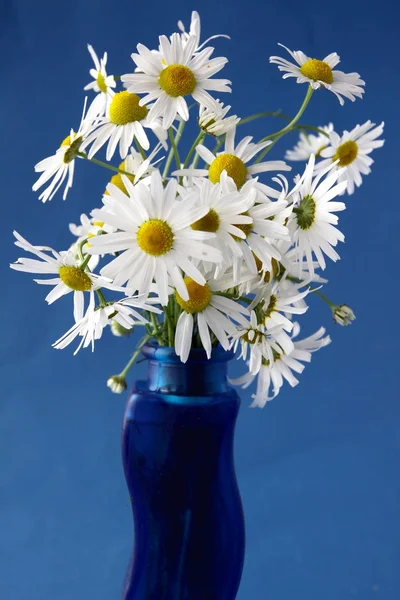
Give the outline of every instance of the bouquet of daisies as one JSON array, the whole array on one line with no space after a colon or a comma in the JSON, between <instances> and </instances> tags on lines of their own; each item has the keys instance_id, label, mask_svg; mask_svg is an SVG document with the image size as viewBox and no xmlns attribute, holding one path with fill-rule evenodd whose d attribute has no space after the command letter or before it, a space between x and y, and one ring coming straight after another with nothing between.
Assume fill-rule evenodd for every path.
<instances>
[{"instance_id":1,"label":"bouquet of daisies","mask_svg":"<svg viewBox=\"0 0 400 600\"><path fill-rule=\"evenodd\" d=\"M214 56L209 41L200 42L200 16L194 11L188 32L180 21L176 34L160 36L157 50L139 44L132 56L132 73L116 76L107 74L107 52L99 59L92 46L87 46L94 64L90 73L93 80L84 88L95 96L85 102L80 126L66 137L54 154L38 163L34 169L41 174L32 189L42 189L40 200L49 202L64 184L64 200L73 183L75 163L92 162L114 172L98 207L81 216L79 225L69 225L77 240L68 250L58 252L46 246L34 246L15 231L16 245L36 258L20 257L11 268L40 275L35 282L52 287L46 298L48 304L73 291L73 326L52 345L59 350L78 339L77 350L95 344L108 324L116 336L126 336L140 325L144 335L123 372L108 379L108 386L116 393L126 389L126 376L144 344L154 339L160 346L171 346L184 363L193 348L203 348L209 358L215 345L237 350L247 366L247 373L233 382L245 387L258 379L252 406L262 406L277 395L285 380L293 387L312 353L331 342L322 327L307 339L298 339L300 326L293 318L308 311L307 296L315 293L327 303L337 324L348 325L355 317L348 305L335 305L320 291L326 280L320 277L328 259L339 260L336 245L345 239L338 226L338 213L345 209L344 193L351 194L371 168L370 151L383 145L383 123L377 127L369 121L341 134L330 124L323 127L304 126L300 120L315 90L332 91L341 103L362 97L364 82L357 73L338 72L339 57L335 52L321 60L286 48L291 60L274 56L270 59L285 75L307 85L303 104L293 119L279 113L261 113L240 119L211 94L230 92L230 81L218 77L228 59ZM298 130L298 144L284 156L289 161L305 161L303 172L287 179L291 167L284 160L265 160L268 153L285 134ZM283 127L256 142L241 133L246 122L266 116L286 119ZM198 123L198 134L185 157L180 152L185 126L191 116ZM105 162L94 157L105 147Z\"/></svg>"}]
</instances>

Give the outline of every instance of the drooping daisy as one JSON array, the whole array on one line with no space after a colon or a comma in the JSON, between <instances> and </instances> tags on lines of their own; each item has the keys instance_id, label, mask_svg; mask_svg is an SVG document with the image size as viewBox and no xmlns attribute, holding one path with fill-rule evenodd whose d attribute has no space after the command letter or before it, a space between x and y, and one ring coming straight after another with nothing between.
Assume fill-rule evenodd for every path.
<instances>
[{"instance_id":1,"label":"drooping daisy","mask_svg":"<svg viewBox=\"0 0 400 600\"><path fill-rule=\"evenodd\" d=\"M170 41L166 36L160 36L160 56L156 55L141 43L137 45L138 52L131 55L132 59L142 72L124 75L120 77L129 92L146 94L140 101L139 106L143 107L151 102L155 101L149 112L148 117L150 121L159 117L163 117L163 128L168 129L178 115L186 122L189 118L189 112L185 97L190 95L201 104L210 108L215 107L215 101L207 91L230 92L229 81L224 79L209 79L215 74L219 72L228 61L225 57L210 59L214 49L210 47L203 50L199 54L194 54L197 44L197 37L193 35L184 43L178 34L173 34Z\"/></svg>"},{"instance_id":2,"label":"drooping daisy","mask_svg":"<svg viewBox=\"0 0 400 600\"><path fill-rule=\"evenodd\" d=\"M80 150L92 123L85 116L87 98L86 97L80 124L77 132L71 129L70 133L62 142L55 154L41 161L35 165L35 171L42 174L31 188L35 192L52 178L51 184L40 194L39 198L43 203L52 199L67 177L68 177L63 196L63 200L65 200L69 190L72 186L74 173L75 160Z\"/></svg>"},{"instance_id":3,"label":"drooping daisy","mask_svg":"<svg viewBox=\"0 0 400 600\"><path fill-rule=\"evenodd\" d=\"M114 154L118 145L121 158L125 159L135 138L145 151L151 146L144 128L151 129L166 148L166 134L159 119L149 117L148 107L140 105L140 98L136 94L125 91L115 93L109 106L105 117L99 119L81 147L85 148L92 144L88 153L89 158L93 157L100 148L107 142L106 158L109 162Z\"/></svg>"},{"instance_id":4,"label":"drooping daisy","mask_svg":"<svg viewBox=\"0 0 400 600\"><path fill-rule=\"evenodd\" d=\"M302 292L299 291L299 286L294 286L287 289L278 282L264 285L261 289L257 290L255 297L249 308L258 307L260 319L268 328L279 327L290 332L293 328L293 323L286 315L303 314L308 310L308 306L298 306L299 301L303 300L309 293L309 288ZM290 353L289 348L282 347L286 353Z\"/></svg>"},{"instance_id":5,"label":"drooping daisy","mask_svg":"<svg viewBox=\"0 0 400 600\"><path fill-rule=\"evenodd\" d=\"M103 58L99 59L92 46L88 44L88 50L94 62L95 68L90 69L90 74L94 80L84 87L84 90L92 90L97 93L89 107L88 111L87 118L95 118L104 115L115 93L112 89L116 87L116 82L113 75L107 75L106 67L107 61L107 52L104 53Z\"/></svg>"},{"instance_id":6,"label":"drooping daisy","mask_svg":"<svg viewBox=\"0 0 400 600\"><path fill-rule=\"evenodd\" d=\"M63 349L79 336L81 336L81 340L73 355L76 355L82 347L92 346L92 351L94 351L94 344L96 340L101 338L104 329L113 320L125 328L132 328L136 322L147 323L148 321L137 310L144 310L160 314L158 313L162 312L151 304L147 304L145 297L134 296L128 297L116 302L109 303L105 306L95 306L95 299L92 293L86 314L81 313L72 327L51 346L57 349Z\"/></svg>"},{"instance_id":7,"label":"drooping daisy","mask_svg":"<svg viewBox=\"0 0 400 600\"><path fill-rule=\"evenodd\" d=\"M341 174L338 180L339 182L347 180L347 192L349 195L353 194L355 184L358 188L362 182L362 175L366 175L370 173L370 167L374 161L369 155L374 149L384 146L384 140L376 139L383 134L384 122L375 127L375 124L368 120L364 125L357 125L351 132L345 131L341 137L336 132L331 132L330 137L330 143L328 147L321 151L321 155L325 160L320 161L316 168L316 172L321 171L333 162L338 161L335 169L341 169Z\"/></svg>"},{"instance_id":8,"label":"drooping daisy","mask_svg":"<svg viewBox=\"0 0 400 600\"><path fill-rule=\"evenodd\" d=\"M251 179L253 175L269 171L287 171L292 169L283 161L267 161L247 166L245 165L259 152L272 143L269 141L258 143L252 143L252 136L244 137L236 147L235 142L236 127L232 127L226 134L224 151L215 155L207 148L201 144L197 145L196 151L205 162L209 165L208 169L181 169L174 172L173 175L187 175L195 177L208 177L211 182L215 183L219 182L222 172L226 171L228 175L235 183L238 189L245 185L246 180Z\"/></svg>"},{"instance_id":9,"label":"drooping daisy","mask_svg":"<svg viewBox=\"0 0 400 600\"><path fill-rule=\"evenodd\" d=\"M218 281L211 277L202 285L196 282L190 277L185 277L185 284L188 291L188 299L183 299L177 290L175 294L177 303L183 310L178 320L175 335L175 350L182 362L186 362L190 352L195 324L203 347L210 359L212 346L210 331L226 351L230 348L230 337L237 332L237 326L232 321L246 326L248 321L244 315L249 315L248 309L234 300L218 295L218 292L222 291Z\"/></svg>"},{"instance_id":10,"label":"drooping daisy","mask_svg":"<svg viewBox=\"0 0 400 600\"><path fill-rule=\"evenodd\" d=\"M335 66L339 64L340 58L337 53L331 53L322 60L311 58L306 55L301 51L292 51L282 44L279 44L290 54L297 64L294 64L287 60L277 56L270 57L270 63L274 63L278 65L279 70L285 72L283 78L293 77L297 78L297 83L307 83L311 85L313 89L324 87L334 93L342 106L344 103L343 96L355 102L356 97L361 98L364 92L363 86L366 84L360 77L358 73L351 73L347 74L341 71L333 70Z\"/></svg>"},{"instance_id":11,"label":"drooping daisy","mask_svg":"<svg viewBox=\"0 0 400 600\"><path fill-rule=\"evenodd\" d=\"M241 351L239 357L246 361L249 352L250 354L248 365L249 371L254 375L258 373L262 365L262 360L272 362L275 355L282 351L285 347L288 354L292 351L294 347L290 337L281 326L277 326L270 328L266 328L261 315L261 321L254 310L252 310L250 322L245 326L241 325L233 336L232 346L236 352L239 346Z\"/></svg>"},{"instance_id":12,"label":"drooping daisy","mask_svg":"<svg viewBox=\"0 0 400 600\"><path fill-rule=\"evenodd\" d=\"M89 291L90 297L94 296L94 291L100 288L105 288L117 291L125 291L105 278L85 270L76 264L75 252L69 251L59 253L49 247L39 246L34 246L24 239L18 232L13 231L16 240L15 245L32 254L36 255L40 260L22 257L9 266L14 270L45 275L58 275L49 279L35 279L35 283L54 286L45 299L50 304L69 293L74 291L74 315L77 320L83 311L84 303L84 293Z\"/></svg>"},{"instance_id":13,"label":"drooping daisy","mask_svg":"<svg viewBox=\"0 0 400 600\"><path fill-rule=\"evenodd\" d=\"M188 293L182 276L181 269L202 286L205 282L204 277L190 259L206 260L213 263L222 261L220 251L204 242L215 234L191 229L191 224L204 217L208 209L197 205L197 193L183 200L176 199L177 181L172 179L164 189L159 171L154 171L151 175L149 187L141 182L133 186L127 177L122 176L129 198L114 185L109 184L107 188L109 195L103 195L104 208L93 211L93 217L118 228L118 232L95 237L91 241L90 253L97 254L120 252L120 255L102 269L101 274L113 280L116 285L121 285L127 282L127 289L147 295L154 278L158 293L162 305L167 305L169 277L183 299L188 301Z\"/></svg>"},{"instance_id":14,"label":"drooping daisy","mask_svg":"<svg viewBox=\"0 0 400 600\"><path fill-rule=\"evenodd\" d=\"M319 157L321 153L329 144L329 137L321 133L316 135L302 131L299 135L299 140L293 149L286 152L285 157L287 160L294 161L307 161L313 153L317 157ZM326 126L318 127L328 134L333 132L333 124L331 123Z\"/></svg>"},{"instance_id":15,"label":"drooping daisy","mask_svg":"<svg viewBox=\"0 0 400 600\"><path fill-rule=\"evenodd\" d=\"M330 166L313 179L315 157L312 155L293 196L293 213L288 225L292 240L297 248L299 265L306 259L309 272L313 275L314 269L313 253L321 268L325 269L326 265L324 254L335 261L340 258L333 247L337 245L338 241L344 242L344 236L335 226L338 222L338 216L333 213L345 209L345 203L331 201L346 189L347 181L337 182L342 172Z\"/></svg>"},{"instance_id":16,"label":"drooping daisy","mask_svg":"<svg viewBox=\"0 0 400 600\"><path fill-rule=\"evenodd\" d=\"M208 38L200 45L200 40L201 26L199 13L196 11L192 11L191 18L191 22L189 32L186 32L185 27L182 21L178 21L178 27L182 33L181 32L181 36L183 43L187 43L191 36L195 36L197 41L196 42L195 52L199 52L208 42L214 39L221 37L228 39L230 39L229 35L223 34L217 34L212 36Z\"/></svg>"},{"instance_id":17,"label":"drooping daisy","mask_svg":"<svg viewBox=\"0 0 400 600\"><path fill-rule=\"evenodd\" d=\"M226 116L232 106L225 106L217 99L215 102L215 107L211 108L205 107L201 105L199 107L199 127L204 131L210 135L217 136L223 135L236 126L241 118L234 115L227 117Z\"/></svg>"},{"instance_id":18,"label":"drooping daisy","mask_svg":"<svg viewBox=\"0 0 400 600\"><path fill-rule=\"evenodd\" d=\"M250 407L258 407L263 408L267 401L271 400L278 395L285 379L292 388L299 383L298 379L293 375L293 372L301 374L306 366L301 362L310 362L312 353L329 344L331 340L329 336L324 336L325 330L322 326L319 330L309 337L299 341L294 341L294 350L288 355L282 352L278 353L274 352L274 361L263 360L258 376L249 372L243 376L229 381L235 385L240 385L246 389L254 380L257 376L257 385L256 393L252 395L253 401ZM298 335L300 328L297 322L294 327L292 337L294 338ZM269 395L271 386L272 384L272 396Z\"/></svg>"}]
</instances>

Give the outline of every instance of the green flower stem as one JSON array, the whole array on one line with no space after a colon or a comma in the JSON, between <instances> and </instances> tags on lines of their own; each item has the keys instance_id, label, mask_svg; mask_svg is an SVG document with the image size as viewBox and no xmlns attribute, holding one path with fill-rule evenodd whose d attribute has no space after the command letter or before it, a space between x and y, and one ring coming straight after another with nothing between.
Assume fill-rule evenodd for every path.
<instances>
[{"instance_id":1,"label":"green flower stem","mask_svg":"<svg viewBox=\"0 0 400 600\"><path fill-rule=\"evenodd\" d=\"M172 160L174 156L174 147L177 149L183 130L185 126L186 122L182 120L178 128L177 134L174 139L174 144L171 143L171 148L169 152L162 176L165 180L168 175ZM172 129L171 127L169 131L170 139L173 138ZM180 163L178 167L180 169Z\"/></svg>"},{"instance_id":2,"label":"green flower stem","mask_svg":"<svg viewBox=\"0 0 400 600\"><path fill-rule=\"evenodd\" d=\"M168 131L170 141L177 169L181 169L181 164L178 150L172 128L172 126Z\"/></svg>"},{"instance_id":3,"label":"green flower stem","mask_svg":"<svg viewBox=\"0 0 400 600\"><path fill-rule=\"evenodd\" d=\"M183 168L186 169L188 166L191 158L198 144L200 144L206 134L203 130L200 130L199 134L190 149L185 160Z\"/></svg>"},{"instance_id":4,"label":"green flower stem","mask_svg":"<svg viewBox=\"0 0 400 600\"><path fill-rule=\"evenodd\" d=\"M309 85L303 102L298 112L293 119L289 122L287 126L275 133L264 137L259 141L261 142L265 141L274 137L274 141L267 147L263 151L258 157L254 163L259 163L272 148L279 139L294 128L306 109L309 102L314 91L311 85Z\"/></svg>"},{"instance_id":5,"label":"green flower stem","mask_svg":"<svg viewBox=\"0 0 400 600\"><path fill-rule=\"evenodd\" d=\"M115 172L129 176L134 177L134 174L118 168L113 166L109 164L94 158L89 158L86 154L82 152L78 152L77 155L78 156L91 162L95 164L103 167L114 172Z\"/></svg>"},{"instance_id":6,"label":"green flower stem","mask_svg":"<svg viewBox=\"0 0 400 600\"><path fill-rule=\"evenodd\" d=\"M81 269L85 270L92 256L93 255L87 254L82 262L80 266Z\"/></svg>"},{"instance_id":7,"label":"green flower stem","mask_svg":"<svg viewBox=\"0 0 400 600\"><path fill-rule=\"evenodd\" d=\"M147 158L147 156L143 148L136 138L134 138L134 142L136 146L136 147L141 155L141 156L145 161Z\"/></svg>"},{"instance_id":8,"label":"green flower stem","mask_svg":"<svg viewBox=\"0 0 400 600\"><path fill-rule=\"evenodd\" d=\"M241 125L263 117L278 117L290 120L290 118L284 116L282 113L281 109L278 110L273 112L262 112L256 113L240 120L238 124L239 125Z\"/></svg>"},{"instance_id":9,"label":"green flower stem","mask_svg":"<svg viewBox=\"0 0 400 600\"><path fill-rule=\"evenodd\" d=\"M101 290L102 289L97 289L96 292L98 297L100 301L101 306L103 307L107 305L107 303L106 299L103 294Z\"/></svg>"},{"instance_id":10,"label":"green flower stem","mask_svg":"<svg viewBox=\"0 0 400 600\"><path fill-rule=\"evenodd\" d=\"M216 154L216 153L224 142L226 136L224 135L219 137L215 146L212 152L214 153L212 154Z\"/></svg>"},{"instance_id":11,"label":"green flower stem","mask_svg":"<svg viewBox=\"0 0 400 600\"><path fill-rule=\"evenodd\" d=\"M332 308L334 308L336 305L333 303L324 295L317 290L311 290L311 287L310 290L311 291L321 298L324 301Z\"/></svg>"},{"instance_id":12,"label":"green flower stem","mask_svg":"<svg viewBox=\"0 0 400 600\"><path fill-rule=\"evenodd\" d=\"M89 238L87 238L83 240L78 244L78 253L80 258L82 262L86 260L86 259L83 254L83 247L87 242ZM81 264L80 268L84 268Z\"/></svg>"},{"instance_id":13,"label":"green flower stem","mask_svg":"<svg viewBox=\"0 0 400 600\"><path fill-rule=\"evenodd\" d=\"M136 359L139 355L141 351L141 349L151 338L151 336L147 335L142 338L136 350L133 354L131 358L125 367L118 376L125 378L129 370L136 360Z\"/></svg>"}]
</instances>

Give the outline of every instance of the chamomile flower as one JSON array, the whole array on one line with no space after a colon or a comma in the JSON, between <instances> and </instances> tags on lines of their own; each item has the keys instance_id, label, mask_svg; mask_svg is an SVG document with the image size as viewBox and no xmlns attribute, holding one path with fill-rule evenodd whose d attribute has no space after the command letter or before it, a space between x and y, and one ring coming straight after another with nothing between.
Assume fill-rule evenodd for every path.
<instances>
[{"instance_id":1,"label":"chamomile flower","mask_svg":"<svg viewBox=\"0 0 400 600\"><path fill-rule=\"evenodd\" d=\"M26 258L18 258L16 262L9 266L14 270L43 275L58 275L49 279L34 279L37 284L54 286L45 299L49 305L68 293L74 292L74 314L76 321L81 318L84 306L84 293L89 291L90 297L94 297L94 290L101 288L106 288L117 291L125 291L105 278L85 270L76 264L75 252L70 251L59 253L48 247L34 246L24 239L21 235L14 231L16 239L15 245L36 256L41 260Z\"/></svg>"},{"instance_id":2,"label":"chamomile flower","mask_svg":"<svg viewBox=\"0 0 400 600\"><path fill-rule=\"evenodd\" d=\"M97 93L88 110L87 118L95 118L99 116L104 116L107 109L110 104L115 92L113 90L116 86L116 82L113 75L107 75L106 67L107 61L107 52L104 53L103 58L99 59L92 46L88 44L88 50L94 63L95 68L90 69L90 74L94 80L84 87L84 90L92 90Z\"/></svg>"},{"instance_id":3,"label":"chamomile flower","mask_svg":"<svg viewBox=\"0 0 400 600\"><path fill-rule=\"evenodd\" d=\"M124 173L131 182L135 184L140 180L144 182L149 181L149 175L156 169L155 165L161 161L164 157L154 160L156 156L163 146L160 142L148 156L145 160L140 153L131 148L129 153L125 160L120 163L119 169L126 172ZM121 173L117 173L111 177L110 182L118 187L122 191L127 194L126 189L121 177ZM105 193L108 194L107 190Z\"/></svg>"},{"instance_id":4,"label":"chamomile flower","mask_svg":"<svg viewBox=\"0 0 400 600\"><path fill-rule=\"evenodd\" d=\"M216 58L209 60L214 48L206 48L195 55L198 41L197 36L190 36L185 43L178 34L173 34L170 41L166 36L160 36L160 55L155 55L145 45L137 44L138 53L131 54L132 59L142 72L124 75L120 78L129 92L146 94L140 101L139 105L142 109L151 102L155 101L149 112L148 117L150 121L162 116L164 129L168 129L178 115L186 122L189 118L189 111L185 97L190 95L201 104L210 108L215 107L215 101L207 91L230 92L228 85L230 81L223 79L209 79L220 71L227 62L227 58Z\"/></svg>"},{"instance_id":5,"label":"chamomile flower","mask_svg":"<svg viewBox=\"0 0 400 600\"><path fill-rule=\"evenodd\" d=\"M70 232L78 238L76 241L77 244L88 238L96 236L100 231L104 231L108 233L115 231L115 228L107 225L100 221L96 221L93 217L88 217L84 212L80 216L80 224L78 225L71 223L69 224L69 228Z\"/></svg>"},{"instance_id":6,"label":"chamomile flower","mask_svg":"<svg viewBox=\"0 0 400 600\"><path fill-rule=\"evenodd\" d=\"M262 316L260 321L255 311L252 309L250 322L245 326L241 325L233 336L232 346L233 346L235 353L239 347L241 351L239 357L246 361L249 353L250 355L248 365L250 373L254 375L258 373L262 365L262 360L272 362L275 355L281 351L283 346L288 348L287 353L293 351L293 344L291 339L281 326L276 326L268 329L263 322Z\"/></svg>"},{"instance_id":7,"label":"chamomile flower","mask_svg":"<svg viewBox=\"0 0 400 600\"><path fill-rule=\"evenodd\" d=\"M251 165L246 164L258 154L258 153L271 144L271 140L259 143L252 143L252 136L244 137L235 147L235 141L236 127L232 127L226 134L224 151L215 155L207 148L201 144L197 145L196 151L203 160L209 165L208 169L199 169L195 168L181 169L174 172L173 175L186 175L196 177L208 177L211 182L215 183L219 182L222 172L226 171L228 175L235 183L238 189L245 185L246 180L251 179L253 175L269 171L287 171L292 169L283 161L267 161Z\"/></svg>"},{"instance_id":8,"label":"chamomile flower","mask_svg":"<svg viewBox=\"0 0 400 600\"><path fill-rule=\"evenodd\" d=\"M122 159L126 158L134 139L136 139L145 151L151 146L144 128L151 129L166 148L166 134L159 119L149 117L148 107L140 105L140 97L127 91L116 92L109 105L106 117L99 118L81 147L85 148L92 144L88 153L89 158L93 157L100 148L107 142L106 159L110 161L119 145L119 154Z\"/></svg>"},{"instance_id":9,"label":"chamomile flower","mask_svg":"<svg viewBox=\"0 0 400 600\"><path fill-rule=\"evenodd\" d=\"M337 160L336 169L341 169L341 174L338 180L340 182L347 180L347 192L350 196L354 192L355 186L359 187L362 182L362 175L368 175L371 171L370 167L374 161L369 155L374 149L384 146L384 140L376 139L383 134L384 122L375 127L375 124L368 120L364 125L357 125L351 132L345 131L341 137L336 132L330 132L330 145L321 151L321 157L325 159L319 162L316 169L317 173L322 170Z\"/></svg>"},{"instance_id":10,"label":"chamomile flower","mask_svg":"<svg viewBox=\"0 0 400 600\"><path fill-rule=\"evenodd\" d=\"M282 351L278 353L274 351L274 360L270 361L264 359L260 370L258 376L250 372L236 379L229 381L235 385L240 385L246 389L257 378L257 386L256 393L252 395L253 401L250 407L258 407L263 408L267 401L271 400L278 395L285 379L291 387L296 386L299 382L293 373L301 374L305 367L304 363L310 362L312 353L328 345L331 341L329 336L323 337L326 331L322 326L319 330L309 337L302 340L293 342L294 348L292 352L288 355ZM297 322L294 327L292 337L294 338L298 335L300 328ZM270 396L270 390L272 384L272 396Z\"/></svg>"},{"instance_id":11,"label":"chamomile flower","mask_svg":"<svg viewBox=\"0 0 400 600\"><path fill-rule=\"evenodd\" d=\"M323 133L319 133L316 135L302 131L299 135L299 139L293 150L287 150L285 157L286 159L292 161L307 161L313 153L317 157L319 157L321 153L329 144L329 135L324 135ZM318 127L327 134L333 133L333 123L328 124L330 125Z\"/></svg>"},{"instance_id":12,"label":"chamomile flower","mask_svg":"<svg viewBox=\"0 0 400 600\"><path fill-rule=\"evenodd\" d=\"M230 346L230 337L237 332L237 326L232 322L234 321L245 326L248 322L245 316L249 315L248 309L239 303L218 294L221 289L218 281L211 277L202 285L187 276L184 281L188 292L188 299L183 299L177 290L175 294L177 303L183 310L178 320L175 335L175 352L180 357L182 362L186 362L190 352L195 324L202 344L209 359L211 355L212 345L210 331L226 351Z\"/></svg>"},{"instance_id":13,"label":"chamomile flower","mask_svg":"<svg viewBox=\"0 0 400 600\"><path fill-rule=\"evenodd\" d=\"M229 35L223 34L217 34L210 37L200 44L201 25L199 13L196 11L192 11L190 27L189 32L186 32L185 27L182 21L178 21L178 27L181 32L181 38L183 43L187 43L191 36L196 36L196 43L195 52L199 52L208 42L214 39L221 37L228 39L230 39Z\"/></svg>"},{"instance_id":14,"label":"chamomile flower","mask_svg":"<svg viewBox=\"0 0 400 600\"><path fill-rule=\"evenodd\" d=\"M32 191L36 191L51 179L50 185L40 194L39 198L43 203L52 199L67 177L67 181L63 195L63 200L65 200L69 190L72 186L74 173L75 161L90 128L92 123L85 116L87 97L85 101L80 125L77 132L71 129L70 133L62 142L55 154L41 161L35 165L35 171L41 173L41 175L32 187Z\"/></svg>"},{"instance_id":15,"label":"chamomile flower","mask_svg":"<svg viewBox=\"0 0 400 600\"><path fill-rule=\"evenodd\" d=\"M80 335L81 340L73 355L76 355L82 347L92 346L92 351L94 351L94 345L95 341L101 338L104 328L111 323L111 318L122 326L126 328L132 328L136 322L147 323L148 321L137 311L142 310L158 313L162 312L151 304L147 304L145 298L137 296L128 297L116 302L107 303L105 306L95 306L95 299L93 293L90 298L90 302L85 314L80 316L72 327L51 346L57 349L63 349L72 342Z\"/></svg>"},{"instance_id":16,"label":"chamomile flower","mask_svg":"<svg viewBox=\"0 0 400 600\"><path fill-rule=\"evenodd\" d=\"M207 210L206 214L199 220L191 224L192 230L214 233L215 237L210 243L214 246L220 249L223 256L228 257L232 254L242 255L241 249L232 236L242 239L246 237L242 227L250 226L253 222L251 217L245 213L254 204L254 194L250 188L242 192L237 191L236 187L231 191L226 190L222 183L214 184L207 180L199 180L198 185L199 193L198 206ZM226 172L224 172L222 180L227 177Z\"/></svg>"},{"instance_id":17,"label":"chamomile flower","mask_svg":"<svg viewBox=\"0 0 400 600\"><path fill-rule=\"evenodd\" d=\"M97 254L120 252L119 256L103 267L100 274L113 280L116 285L121 285L128 281L127 288L147 295L154 278L161 303L166 306L168 300L168 292L169 278L184 300L188 300L188 293L182 276L181 269L201 285L205 284L204 276L190 259L206 260L213 263L221 261L221 252L205 242L215 234L191 229L191 224L204 217L207 212L207 206L201 207L197 206L197 192L183 200L176 199L177 181L172 179L164 189L159 171L154 171L151 175L149 187L141 182L133 186L127 177L122 176L129 198L111 183L107 188L109 195L103 195L104 208L93 211L93 217L118 228L118 232L94 237L91 243L90 253Z\"/></svg>"},{"instance_id":18,"label":"chamomile flower","mask_svg":"<svg viewBox=\"0 0 400 600\"><path fill-rule=\"evenodd\" d=\"M226 116L232 106L224 106L223 103L216 99L214 107L210 108L200 105L199 108L199 127L204 131L210 135L217 136L223 135L236 126L241 119L235 115L227 117Z\"/></svg>"},{"instance_id":19,"label":"chamomile flower","mask_svg":"<svg viewBox=\"0 0 400 600\"><path fill-rule=\"evenodd\" d=\"M335 226L338 222L338 216L333 213L345 210L345 203L331 201L346 189L347 181L337 182L343 171L334 169L334 164L321 172L317 177L313 178L315 159L314 155L312 155L302 176L293 193L293 214L288 224L292 240L297 249L299 266L305 257L309 271L312 275L314 271L313 253L321 269L325 269L326 265L324 254L335 261L340 258L334 248L339 241L344 242L344 236Z\"/></svg>"},{"instance_id":20,"label":"chamomile flower","mask_svg":"<svg viewBox=\"0 0 400 600\"><path fill-rule=\"evenodd\" d=\"M286 59L276 56L269 57L270 63L277 64L279 70L285 72L283 78L293 77L297 78L297 83L308 83L314 90L323 87L333 92L342 106L344 103L343 96L353 101L357 98L362 98L364 91L363 87L365 83L360 77L358 73L343 73L345 72L333 70L340 63L340 58L337 53L331 53L322 60L311 58L306 55L301 51L292 51L282 44L278 44L288 52L297 64L292 63Z\"/></svg>"},{"instance_id":21,"label":"chamomile flower","mask_svg":"<svg viewBox=\"0 0 400 600\"><path fill-rule=\"evenodd\" d=\"M293 322L285 315L304 314L308 309L307 305L302 307L298 306L299 301L303 300L309 293L308 289L302 292L299 291L299 286L292 286L288 290L278 282L267 284L258 290L253 301L249 308L258 307L260 319L268 328L279 327L290 332L293 328ZM286 354L290 352L289 347L282 347Z\"/></svg>"}]
</instances>

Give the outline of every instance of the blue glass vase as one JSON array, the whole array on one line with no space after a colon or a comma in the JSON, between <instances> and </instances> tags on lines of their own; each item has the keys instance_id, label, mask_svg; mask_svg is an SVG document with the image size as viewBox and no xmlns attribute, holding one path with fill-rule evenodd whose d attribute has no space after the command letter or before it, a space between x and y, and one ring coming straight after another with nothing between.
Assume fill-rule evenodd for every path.
<instances>
[{"instance_id":1,"label":"blue glass vase","mask_svg":"<svg viewBox=\"0 0 400 600\"><path fill-rule=\"evenodd\" d=\"M213 349L210 361L203 350L193 350L186 364L182 364L172 348L148 345L143 348L143 353L148 359L148 380L136 383L132 393L128 400L124 417L122 440L123 463L132 504L134 521L134 545L133 554L124 585L122 600L235 600L240 581L244 558L245 539L243 510L234 468L233 453L234 429L240 401L235 391L227 385L227 363L234 356L220 348Z\"/></svg>"}]
</instances>

